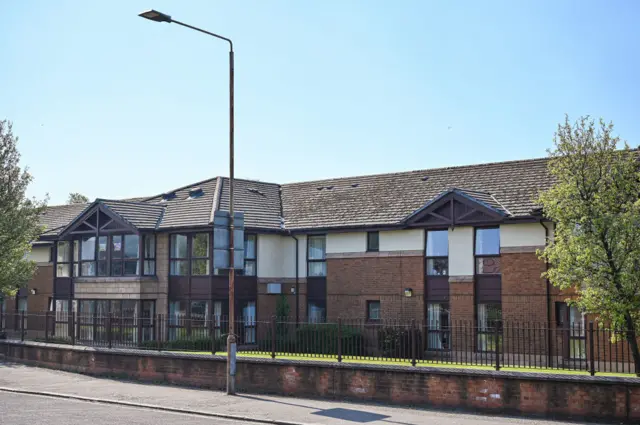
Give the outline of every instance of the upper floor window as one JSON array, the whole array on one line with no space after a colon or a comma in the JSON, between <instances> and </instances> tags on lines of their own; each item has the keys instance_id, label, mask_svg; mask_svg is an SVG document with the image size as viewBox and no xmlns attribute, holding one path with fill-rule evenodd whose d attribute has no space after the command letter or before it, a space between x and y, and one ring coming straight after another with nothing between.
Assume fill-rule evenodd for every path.
<instances>
[{"instance_id":1,"label":"upper floor window","mask_svg":"<svg viewBox=\"0 0 640 425\"><path fill-rule=\"evenodd\" d=\"M367 301L367 320L370 321L379 321L382 319L381 314L381 306L380 301Z\"/></svg>"},{"instance_id":2,"label":"upper floor window","mask_svg":"<svg viewBox=\"0 0 640 425\"><path fill-rule=\"evenodd\" d=\"M308 254L307 258L308 262L308 275L311 277L319 277L326 276L326 239L325 235L308 236Z\"/></svg>"},{"instance_id":3,"label":"upper floor window","mask_svg":"<svg viewBox=\"0 0 640 425\"><path fill-rule=\"evenodd\" d=\"M379 250L379 232L375 231L371 231L373 232L367 232L367 252L378 252Z\"/></svg>"},{"instance_id":4,"label":"upper floor window","mask_svg":"<svg viewBox=\"0 0 640 425\"><path fill-rule=\"evenodd\" d=\"M170 240L170 274L174 276L185 276L190 274L194 276L204 276L210 274L210 233L195 233L193 234L172 234Z\"/></svg>"},{"instance_id":5,"label":"upper floor window","mask_svg":"<svg viewBox=\"0 0 640 425\"><path fill-rule=\"evenodd\" d=\"M56 276L60 277L81 276L135 276L140 275L141 266L140 243L140 236L136 234L114 234L112 235L86 236L74 241L60 241L57 245L57 257ZM144 275L155 275L155 235L150 235L143 235L144 249ZM73 264L73 272L70 270ZM73 253L71 246L73 242Z\"/></svg>"},{"instance_id":6,"label":"upper floor window","mask_svg":"<svg viewBox=\"0 0 640 425\"><path fill-rule=\"evenodd\" d=\"M255 234L245 234L245 245L244 276L256 276L256 241L257 239Z\"/></svg>"},{"instance_id":7,"label":"upper floor window","mask_svg":"<svg viewBox=\"0 0 640 425\"><path fill-rule=\"evenodd\" d=\"M426 239L426 274L433 276L448 276L448 230L435 230L433 231L428 231Z\"/></svg>"},{"instance_id":8,"label":"upper floor window","mask_svg":"<svg viewBox=\"0 0 640 425\"><path fill-rule=\"evenodd\" d=\"M475 229L475 270L476 274L501 274L500 259L500 237L499 228L479 228Z\"/></svg>"}]
</instances>

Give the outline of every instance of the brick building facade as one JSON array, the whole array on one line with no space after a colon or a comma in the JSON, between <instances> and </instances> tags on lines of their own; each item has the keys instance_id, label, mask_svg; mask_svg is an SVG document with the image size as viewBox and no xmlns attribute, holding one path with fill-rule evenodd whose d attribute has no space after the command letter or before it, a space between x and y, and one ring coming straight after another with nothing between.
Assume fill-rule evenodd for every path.
<instances>
[{"instance_id":1,"label":"brick building facade","mask_svg":"<svg viewBox=\"0 0 640 425\"><path fill-rule=\"evenodd\" d=\"M553 225L545 221L534 201L539 191L550 186L546 159L540 159L278 185L239 179L233 189L240 233L235 234L239 255L233 263L237 271L235 313L252 321L267 321L276 313L277 300L283 296L295 321L332 322L341 319L375 323L386 320L415 320L441 329L463 322L481 331L493 321L531 322L554 326L560 322L557 311L568 296L550 287L542 276L546 266L536 255L553 235ZM217 177L151 197L119 201L99 199L90 204L48 208L42 219L46 229L30 255L40 264L37 275L14 299L4 299L4 312L54 310L88 315L127 314L148 318L161 313L178 323L181 318L206 318L229 314L227 229L221 224L228 209L229 179ZM455 335L429 337L428 349L452 348ZM474 345L486 344L472 335ZM248 334L246 343L254 343L256 339ZM573 313L570 320L584 320Z\"/></svg>"}]
</instances>

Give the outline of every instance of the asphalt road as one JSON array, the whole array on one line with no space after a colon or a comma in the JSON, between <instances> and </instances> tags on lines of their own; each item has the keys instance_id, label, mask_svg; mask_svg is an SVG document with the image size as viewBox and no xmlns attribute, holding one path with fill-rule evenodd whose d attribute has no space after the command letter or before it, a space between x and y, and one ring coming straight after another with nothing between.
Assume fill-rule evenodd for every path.
<instances>
[{"instance_id":1,"label":"asphalt road","mask_svg":"<svg viewBox=\"0 0 640 425\"><path fill-rule=\"evenodd\" d=\"M160 412L147 409L126 407L79 401L59 399L48 397L0 392L0 424L5 425L105 425L123 424L132 425L155 425L170 424L193 425L236 425L245 424L248 422L234 421L224 419L200 417L191 415Z\"/></svg>"}]
</instances>

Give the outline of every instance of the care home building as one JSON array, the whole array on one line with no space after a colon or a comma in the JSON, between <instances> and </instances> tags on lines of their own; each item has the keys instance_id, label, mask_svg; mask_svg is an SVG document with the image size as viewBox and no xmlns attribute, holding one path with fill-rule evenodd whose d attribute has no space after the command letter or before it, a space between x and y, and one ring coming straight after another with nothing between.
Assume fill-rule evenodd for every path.
<instances>
[{"instance_id":1,"label":"care home building","mask_svg":"<svg viewBox=\"0 0 640 425\"><path fill-rule=\"evenodd\" d=\"M284 184L237 179L234 192L238 226L236 233L236 313L266 321L275 313L279 294L286 295L292 316L301 321L334 321L340 318L373 321L392 319L428 321L442 327L457 319L480 324L496 319L553 323L566 319L577 320L577 312L560 305L565 299L541 277L546 265L535 254L553 234L553 224L544 220L535 200L539 192L551 186L546 159L526 160ZM156 314L194 316L226 315L228 311L228 235L229 179L216 177L154 196L130 200L97 199L91 204L49 207L41 219L47 229L33 246L32 257L38 264L38 271L28 287L20 290L15 300L4 300L5 311L76 311L87 315L122 314L152 317Z\"/></svg>"}]
</instances>

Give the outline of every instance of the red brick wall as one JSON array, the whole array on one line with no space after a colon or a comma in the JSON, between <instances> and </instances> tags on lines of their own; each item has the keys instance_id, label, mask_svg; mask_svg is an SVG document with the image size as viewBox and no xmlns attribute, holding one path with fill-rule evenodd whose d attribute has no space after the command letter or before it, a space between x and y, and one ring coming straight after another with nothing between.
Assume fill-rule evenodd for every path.
<instances>
[{"instance_id":1,"label":"red brick wall","mask_svg":"<svg viewBox=\"0 0 640 425\"><path fill-rule=\"evenodd\" d=\"M461 408L474 411L523 415L562 417L577 420L601 420L631 423L640 423L640 383L616 378L592 378L575 376L569 381L558 375L535 376L513 373L446 371L442 372L411 368L319 363L261 359L239 358L237 364L236 387L239 392L267 393L346 400L390 403L423 407ZM226 362L224 357L166 354L150 352L144 355L127 353L116 350L79 348L0 342L0 356L30 364L101 376L124 376L146 382L166 382L180 385L220 390L226 387Z\"/></svg>"},{"instance_id":2,"label":"red brick wall","mask_svg":"<svg viewBox=\"0 0 640 425\"><path fill-rule=\"evenodd\" d=\"M515 322L528 322L547 323L547 309L546 280L540 276L545 270L545 263L537 258L536 253L501 253L502 275L502 313L504 321Z\"/></svg>"},{"instance_id":3,"label":"red brick wall","mask_svg":"<svg viewBox=\"0 0 640 425\"><path fill-rule=\"evenodd\" d=\"M327 320L333 321L340 317L352 319L366 319L366 301L371 300L381 301L382 319L424 320L424 260L422 256L381 256L379 257L344 258L331 258L327 260ZM413 297L404 297L404 288L411 288L413 292Z\"/></svg>"},{"instance_id":4,"label":"red brick wall","mask_svg":"<svg viewBox=\"0 0 640 425\"><path fill-rule=\"evenodd\" d=\"M33 277L29 282L27 286L28 290L27 303L28 313L30 314L43 312L48 310L49 297L53 297L53 265L47 265L45 266L38 266L38 267ZM6 313L13 313L16 309L16 302L15 297L5 300L5 308ZM32 295L30 290L36 289L36 295Z\"/></svg>"}]
</instances>

